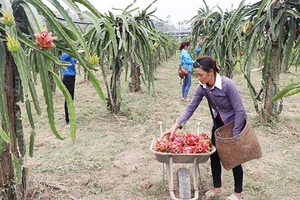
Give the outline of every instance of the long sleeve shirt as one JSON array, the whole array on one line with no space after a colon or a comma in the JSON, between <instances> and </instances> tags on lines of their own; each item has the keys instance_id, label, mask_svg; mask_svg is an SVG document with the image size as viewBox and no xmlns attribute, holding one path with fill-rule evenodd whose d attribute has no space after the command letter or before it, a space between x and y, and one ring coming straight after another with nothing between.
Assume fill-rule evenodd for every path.
<instances>
[{"instance_id":1,"label":"long sleeve shirt","mask_svg":"<svg viewBox=\"0 0 300 200\"><path fill-rule=\"evenodd\" d=\"M70 64L70 65L66 67L62 67L62 72L63 76L76 76L76 70L75 65L77 61L77 60L73 58L69 55L66 53L62 53L61 58L60 60L62 61L69 62Z\"/></svg>"},{"instance_id":2,"label":"long sleeve shirt","mask_svg":"<svg viewBox=\"0 0 300 200\"><path fill-rule=\"evenodd\" d=\"M223 122L227 124L233 120L234 120L233 136L235 136L242 131L243 125L244 125L244 121L247 117L246 112L241 99L237 86L234 81L226 77L218 75L217 73L215 85L210 90L206 84L199 84L196 89L193 96L191 101L186 109L180 116L177 120L177 123L183 126L193 114L199 105L202 100L204 96L209 100L210 100L210 104L213 110L214 117L216 117L218 113L221 117ZM206 96L209 95L209 98Z\"/></svg>"},{"instance_id":3,"label":"long sleeve shirt","mask_svg":"<svg viewBox=\"0 0 300 200\"><path fill-rule=\"evenodd\" d=\"M183 49L182 48L180 55L180 59L181 63L184 68L188 68L188 71L191 72L192 72L192 66L194 62L191 57L188 51L189 50Z\"/></svg>"}]
</instances>

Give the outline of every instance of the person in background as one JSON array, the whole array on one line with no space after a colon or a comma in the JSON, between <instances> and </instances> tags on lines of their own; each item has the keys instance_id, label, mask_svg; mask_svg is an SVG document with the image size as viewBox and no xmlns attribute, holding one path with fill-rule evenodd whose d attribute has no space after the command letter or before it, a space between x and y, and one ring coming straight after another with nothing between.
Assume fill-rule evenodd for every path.
<instances>
[{"instance_id":1,"label":"person in background","mask_svg":"<svg viewBox=\"0 0 300 200\"><path fill-rule=\"evenodd\" d=\"M182 101L188 101L189 103L190 99L188 98L188 94L191 86L192 79L191 81L192 70L192 66L194 62L191 57L189 51L190 46L190 42L182 42L180 45L179 50L181 50L180 57L181 64L183 68L188 69L188 73L185 77L183 81L182 88Z\"/></svg>"},{"instance_id":2,"label":"person in background","mask_svg":"<svg viewBox=\"0 0 300 200\"><path fill-rule=\"evenodd\" d=\"M226 77L218 75L220 68L212 57L206 55L198 57L193 66L200 83L197 87L191 101L184 112L180 116L169 130L165 131L165 134L170 134L173 138L173 134L187 122L199 105L205 96L208 100L213 111L214 121L211 138L213 144L215 145L215 138L214 133L217 128L234 121L233 134L234 137L238 135L242 130L245 124L245 121L247 117L246 112L239 93L236 83L232 80ZM217 151L210 156L211 163L211 168L213 180L213 188L207 191L204 195L202 199L207 200L214 196L222 193L222 188L221 173L222 169L220 159ZM242 195L243 187L243 170L241 165L233 168L234 184L234 193L225 199L227 200L240 200Z\"/></svg>"},{"instance_id":3,"label":"person in background","mask_svg":"<svg viewBox=\"0 0 300 200\"><path fill-rule=\"evenodd\" d=\"M76 69L75 67L77 60L73 58L68 54L66 53L62 53L61 56L60 60L65 62L69 62L70 64L70 65L66 67L62 67L63 82L66 87L68 90L72 98L73 101L74 99L75 85ZM67 104L66 100L64 106L65 114L65 118L66 124L69 124L69 117L67 105Z\"/></svg>"}]
</instances>

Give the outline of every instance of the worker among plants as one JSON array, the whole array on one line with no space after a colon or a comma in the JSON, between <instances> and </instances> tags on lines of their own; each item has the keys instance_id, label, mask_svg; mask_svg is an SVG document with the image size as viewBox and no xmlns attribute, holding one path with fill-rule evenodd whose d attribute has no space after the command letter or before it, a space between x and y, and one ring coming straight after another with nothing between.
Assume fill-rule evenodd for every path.
<instances>
[{"instance_id":1,"label":"worker among plants","mask_svg":"<svg viewBox=\"0 0 300 200\"><path fill-rule=\"evenodd\" d=\"M181 51L180 56L180 58L181 64L183 68L188 69L188 73L184 78L182 86L182 101L186 101L188 102L191 100L188 98L188 94L191 86L192 80L191 81L192 70L193 70L192 66L194 62L191 57L189 51L190 46L190 42L182 42L180 45L179 50Z\"/></svg>"},{"instance_id":2,"label":"worker among plants","mask_svg":"<svg viewBox=\"0 0 300 200\"><path fill-rule=\"evenodd\" d=\"M193 64L194 70L200 82L196 89L191 101L183 113L179 117L171 128L164 133L166 134L170 133L172 138L177 129L182 127L189 119L197 108L204 97L206 97L212 109L212 115L214 119L211 138L213 144L215 145L215 138L214 133L217 128L234 121L233 133L233 137L236 137L243 129L247 115L238 90L236 83L232 80L226 77L222 76L218 73L220 69L213 58L206 55L204 55L197 58L196 62ZM205 200L209 199L214 196L222 193L222 188L221 173L222 169L218 151L217 151L210 156L211 164L211 168L213 180L213 188L207 191L204 195L202 199ZM240 200L242 195L243 187L243 170L241 164L233 168L234 184L234 193L225 199L227 200Z\"/></svg>"},{"instance_id":3,"label":"worker among plants","mask_svg":"<svg viewBox=\"0 0 300 200\"><path fill-rule=\"evenodd\" d=\"M66 67L62 67L63 82L66 87L68 90L72 98L73 101L74 99L75 85L76 69L75 67L77 60L73 58L68 54L66 53L62 53L61 56L60 60L65 62L69 62L70 64L70 65ZM67 126L69 123L69 115L67 106L67 102L65 101L64 107L65 113L65 119Z\"/></svg>"}]
</instances>

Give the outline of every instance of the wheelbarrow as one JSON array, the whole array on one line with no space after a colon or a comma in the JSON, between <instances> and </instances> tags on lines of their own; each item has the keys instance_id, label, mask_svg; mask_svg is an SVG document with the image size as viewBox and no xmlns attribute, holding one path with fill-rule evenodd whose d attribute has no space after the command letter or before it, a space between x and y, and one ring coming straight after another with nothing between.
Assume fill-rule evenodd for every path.
<instances>
[{"instance_id":1,"label":"wheelbarrow","mask_svg":"<svg viewBox=\"0 0 300 200\"><path fill-rule=\"evenodd\" d=\"M194 154L188 153L171 153L159 152L154 150L156 139L153 139L151 144L150 149L155 155L158 162L163 163L163 169L166 164L168 182L168 186L171 198L174 200L195 200L199 199L199 179L201 183L200 173L200 169L199 164L204 163L209 159L210 155L216 151L216 149L213 145L211 151L207 153L192 153ZM179 198L175 196L174 189L174 184L173 171L174 169L173 164L175 163L193 163L193 169L192 171L194 192L193 199L191 193L189 171L186 167L182 167L177 170ZM162 126L162 122L159 122L161 137L163 136ZM198 130L199 135L200 123L197 124Z\"/></svg>"}]
</instances>

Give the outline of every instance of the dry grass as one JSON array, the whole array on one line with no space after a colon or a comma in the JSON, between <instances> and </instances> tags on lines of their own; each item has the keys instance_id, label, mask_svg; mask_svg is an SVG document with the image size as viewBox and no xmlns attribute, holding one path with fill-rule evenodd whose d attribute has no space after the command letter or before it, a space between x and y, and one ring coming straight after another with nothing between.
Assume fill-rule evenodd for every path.
<instances>
[{"instance_id":1,"label":"dry grass","mask_svg":"<svg viewBox=\"0 0 300 200\"><path fill-rule=\"evenodd\" d=\"M132 94L127 89L127 83L123 83L123 116L116 116L109 114L104 103L99 100L91 83L82 81L83 75L78 75L76 80L75 103L77 118L77 138L74 143L70 140L68 127L64 126L63 109L64 96L58 91L54 95L56 122L59 132L66 138L62 141L55 138L51 133L45 114L35 117L37 134L34 154L33 158L26 158L25 163L28 169L28 199L65 199L106 200L155 200L170 199L169 192L165 190L168 181L163 182L163 165L157 162L149 147L153 138L159 136L158 121L162 121L164 129L170 128L174 121L185 108L186 103L180 101L181 91L179 80L176 73L177 56L158 68L155 74L156 79L155 84L156 98L149 97L146 91ZM258 116L253 107L246 84L241 74L235 74L233 79L237 82L246 108L249 119L257 133L263 150L263 158L244 163L244 200L280 200L284 199L293 200L299 199L300 193L300 143L299 135L300 123L298 94L284 100L284 109L280 116L280 122L270 125L262 125L258 123ZM206 101L203 101L195 113L186 125L183 131L196 131L196 123L201 122L201 131L209 133L211 121ZM215 199L224 199L233 191L233 182L232 171L223 171L224 194ZM212 181L209 161L200 165L202 182L204 190L212 186ZM290 73L283 75L282 81L288 84L291 78L299 77L299 74ZM27 141L29 138L28 121L25 117L24 122ZM191 97L198 80L193 76L193 84L189 95ZM253 76L259 84L260 72L254 72ZM183 165L191 169L192 165ZM176 168L183 164L176 164ZM40 94L41 100L44 95Z\"/></svg>"}]
</instances>

